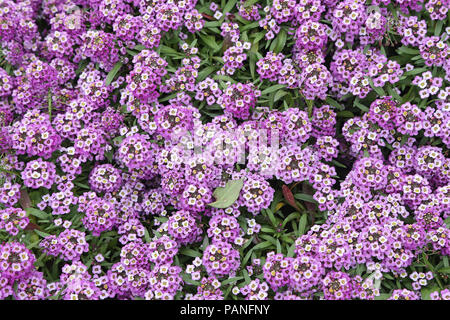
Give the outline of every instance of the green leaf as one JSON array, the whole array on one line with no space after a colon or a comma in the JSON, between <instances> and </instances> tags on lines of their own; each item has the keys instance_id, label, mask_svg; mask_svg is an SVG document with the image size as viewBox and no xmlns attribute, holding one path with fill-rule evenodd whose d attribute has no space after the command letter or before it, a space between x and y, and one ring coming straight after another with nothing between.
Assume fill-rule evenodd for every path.
<instances>
[{"instance_id":1,"label":"green leaf","mask_svg":"<svg viewBox=\"0 0 450 320\"><path fill-rule=\"evenodd\" d=\"M278 53L282 51L285 46L287 38L287 36L286 31L282 29L277 37L276 42L276 44L273 51L276 53Z\"/></svg>"},{"instance_id":2,"label":"green leaf","mask_svg":"<svg viewBox=\"0 0 450 320\"><path fill-rule=\"evenodd\" d=\"M242 32L252 29L256 27L259 27L259 23L256 21L257 22L250 23L244 26L243 26L240 28L241 32Z\"/></svg>"},{"instance_id":3,"label":"green leaf","mask_svg":"<svg viewBox=\"0 0 450 320\"><path fill-rule=\"evenodd\" d=\"M198 281L196 281L192 279L191 278L188 274L184 273L182 273L182 277L185 282L191 284L198 286L202 284Z\"/></svg>"},{"instance_id":4,"label":"green leaf","mask_svg":"<svg viewBox=\"0 0 450 320\"><path fill-rule=\"evenodd\" d=\"M424 72L428 70L427 68L415 68L412 70L408 71L403 74L403 76L407 76L414 75Z\"/></svg>"},{"instance_id":5,"label":"green leaf","mask_svg":"<svg viewBox=\"0 0 450 320\"><path fill-rule=\"evenodd\" d=\"M300 219L298 233L299 237L300 236L304 234L306 230L307 219L307 215L305 214L303 214Z\"/></svg>"},{"instance_id":6,"label":"green leaf","mask_svg":"<svg viewBox=\"0 0 450 320\"><path fill-rule=\"evenodd\" d=\"M244 278L243 276L239 276L237 277L229 278L224 281L222 281L221 285L224 286L228 285L229 284L233 283Z\"/></svg>"},{"instance_id":7,"label":"green leaf","mask_svg":"<svg viewBox=\"0 0 450 320\"><path fill-rule=\"evenodd\" d=\"M218 51L220 50L220 46L215 42L215 37L211 35L203 35L199 34L199 36L203 41L204 43L214 50L214 52Z\"/></svg>"},{"instance_id":8,"label":"green leaf","mask_svg":"<svg viewBox=\"0 0 450 320\"><path fill-rule=\"evenodd\" d=\"M386 96L386 94L382 87L376 87L374 84L372 79L369 79L370 84L373 90L380 96Z\"/></svg>"},{"instance_id":9,"label":"green leaf","mask_svg":"<svg viewBox=\"0 0 450 320\"><path fill-rule=\"evenodd\" d=\"M74 182L74 184L82 188L86 189L90 189L91 188L87 185L79 182Z\"/></svg>"},{"instance_id":10,"label":"green leaf","mask_svg":"<svg viewBox=\"0 0 450 320\"><path fill-rule=\"evenodd\" d=\"M288 92L281 90L277 92L276 91L274 98L274 102L278 101L280 99L287 94L288 94Z\"/></svg>"},{"instance_id":11,"label":"green leaf","mask_svg":"<svg viewBox=\"0 0 450 320\"><path fill-rule=\"evenodd\" d=\"M444 220L444 221L448 229L449 227L450 229L450 217L449 217Z\"/></svg>"},{"instance_id":12,"label":"green leaf","mask_svg":"<svg viewBox=\"0 0 450 320\"><path fill-rule=\"evenodd\" d=\"M265 34L265 32L258 32L260 33L256 33L256 35L253 41L253 45L254 45L260 41L260 40L264 38ZM253 48L252 46L252 50L253 52ZM256 49L255 51L257 51Z\"/></svg>"},{"instance_id":13,"label":"green leaf","mask_svg":"<svg viewBox=\"0 0 450 320\"><path fill-rule=\"evenodd\" d=\"M105 152L105 154L104 154L107 159L110 163L113 161L113 155L114 155L112 151L107 151L109 152Z\"/></svg>"},{"instance_id":14,"label":"green leaf","mask_svg":"<svg viewBox=\"0 0 450 320\"><path fill-rule=\"evenodd\" d=\"M294 197L297 199L316 204L317 202L313 197L312 195L305 194L301 193L299 193L294 195Z\"/></svg>"},{"instance_id":15,"label":"green leaf","mask_svg":"<svg viewBox=\"0 0 450 320\"><path fill-rule=\"evenodd\" d=\"M48 105L48 114L51 121L52 118L52 93L50 88L48 91L47 97Z\"/></svg>"},{"instance_id":16,"label":"green leaf","mask_svg":"<svg viewBox=\"0 0 450 320\"><path fill-rule=\"evenodd\" d=\"M187 248L184 248L179 251L179 252L184 255L191 257L201 257L202 255L201 253L191 249Z\"/></svg>"},{"instance_id":17,"label":"green leaf","mask_svg":"<svg viewBox=\"0 0 450 320\"><path fill-rule=\"evenodd\" d=\"M252 237L248 239L245 244L240 247L240 251L241 249L243 253L243 250L247 248L252 242L253 241L253 237Z\"/></svg>"},{"instance_id":18,"label":"green leaf","mask_svg":"<svg viewBox=\"0 0 450 320\"><path fill-rule=\"evenodd\" d=\"M213 193L217 201L207 204L212 207L219 208L226 208L232 205L238 198L241 190L243 186L243 178L238 180L232 180L228 181L225 187L217 187Z\"/></svg>"},{"instance_id":19,"label":"green leaf","mask_svg":"<svg viewBox=\"0 0 450 320\"><path fill-rule=\"evenodd\" d=\"M270 242L275 246L277 245L277 240L273 237L269 235L265 234L261 234L259 237L262 239L266 240Z\"/></svg>"},{"instance_id":20,"label":"green leaf","mask_svg":"<svg viewBox=\"0 0 450 320\"><path fill-rule=\"evenodd\" d=\"M237 83L235 82L237 81L232 78L228 76L224 75L214 75L213 78L215 80L221 80L228 81L232 83Z\"/></svg>"},{"instance_id":21,"label":"green leaf","mask_svg":"<svg viewBox=\"0 0 450 320\"><path fill-rule=\"evenodd\" d=\"M42 237L44 237L44 238L51 235L49 234L35 229L34 232L36 233Z\"/></svg>"},{"instance_id":22,"label":"green leaf","mask_svg":"<svg viewBox=\"0 0 450 320\"><path fill-rule=\"evenodd\" d=\"M445 267L440 269L436 272L450 274L450 267Z\"/></svg>"},{"instance_id":23,"label":"green leaf","mask_svg":"<svg viewBox=\"0 0 450 320\"><path fill-rule=\"evenodd\" d=\"M289 257L294 257L296 245L295 243L293 244L289 247L289 248L286 256Z\"/></svg>"},{"instance_id":24,"label":"green leaf","mask_svg":"<svg viewBox=\"0 0 450 320\"><path fill-rule=\"evenodd\" d=\"M124 137L122 136L118 136L114 138L113 141L114 142L122 143L121 142L123 141Z\"/></svg>"},{"instance_id":25,"label":"green leaf","mask_svg":"<svg viewBox=\"0 0 450 320\"><path fill-rule=\"evenodd\" d=\"M249 60L250 72L252 79L255 79L256 60L255 55L251 53L249 55Z\"/></svg>"},{"instance_id":26,"label":"green leaf","mask_svg":"<svg viewBox=\"0 0 450 320\"><path fill-rule=\"evenodd\" d=\"M252 250L263 249L267 248L268 247L273 246L272 242L268 241L263 241L265 242L262 242L256 245L252 248Z\"/></svg>"},{"instance_id":27,"label":"green leaf","mask_svg":"<svg viewBox=\"0 0 450 320\"><path fill-rule=\"evenodd\" d=\"M351 111L347 111L348 110L344 111L339 111L337 114L338 117L346 118L350 118L354 117L354 115Z\"/></svg>"},{"instance_id":28,"label":"green leaf","mask_svg":"<svg viewBox=\"0 0 450 320\"><path fill-rule=\"evenodd\" d=\"M237 0L229 0L223 9L223 12L224 14L230 12L236 4Z\"/></svg>"},{"instance_id":29,"label":"green leaf","mask_svg":"<svg viewBox=\"0 0 450 320\"><path fill-rule=\"evenodd\" d=\"M375 300L386 300L392 295L387 293L383 293L381 294L380 295L375 297Z\"/></svg>"},{"instance_id":30,"label":"green leaf","mask_svg":"<svg viewBox=\"0 0 450 320\"><path fill-rule=\"evenodd\" d=\"M148 228L144 228L144 239L146 243L152 242L151 241L150 235L149 233L147 229Z\"/></svg>"},{"instance_id":31,"label":"green leaf","mask_svg":"<svg viewBox=\"0 0 450 320\"><path fill-rule=\"evenodd\" d=\"M412 85L406 95L404 95L401 101L402 104L412 100L414 97L415 96L414 91L415 91L413 86Z\"/></svg>"},{"instance_id":32,"label":"green leaf","mask_svg":"<svg viewBox=\"0 0 450 320\"><path fill-rule=\"evenodd\" d=\"M242 261L242 264L240 265L246 265L250 258L253 252L254 248L251 249L247 252L249 253L247 253Z\"/></svg>"},{"instance_id":33,"label":"green leaf","mask_svg":"<svg viewBox=\"0 0 450 320\"><path fill-rule=\"evenodd\" d=\"M383 275L386 279L393 280L394 280L394 279L390 274L386 273L383 274Z\"/></svg>"},{"instance_id":34,"label":"green leaf","mask_svg":"<svg viewBox=\"0 0 450 320\"><path fill-rule=\"evenodd\" d=\"M369 110L369 108L367 107L355 100L354 102L354 106L358 107L361 111L366 112L370 111Z\"/></svg>"},{"instance_id":35,"label":"green leaf","mask_svg":"<svg viewBox=\"0 0 450 320\"><path fill-rule=\"evenodd\" d=\"M138 54L139 52L138 51L134 51L129 49L126 49L126 52L132 56L134 56Z\"/></svg>"},{"instance_id":36,"label":"green leaf","mask_svg":"<svg viewBox=\"0 0 450 320\"><path fill-rule=\"evenodd\" d=\"M276 241L277 253L282 253L282 250L280 241L277 239Z\"/></svg>"},{"instance_id":37,"label":"green leaf","mask_svg":"<svg viewBox=\"0 0 450 320\"><path fill-rule=\"evenodd\" d=\"M243 275L245 280L245 284L249 284L251 282L251 278L250 278L246 269L243 269Z\"/></svg>"},{"instance_id":38,"label":"green leaf","mask_svg":"<svg viewBox=\"0 0 450 320\"><path fill-rule=\"evenodd\" d=\"M30 208L26 208L25 210L28 215L32 215L42 219L47 219L49 218L49 214L43 211L34 208L28 207Z\"/></svg>"},{"instance_id":39,"label":"green leaf","mask_svg":"<svg viewBox=\"0 0 450 320\"><path fill-rule=\"evenodd\" d=\"M201 81L205 79L205 78L216 70L216 67L212 66L210 66L203 69L203 70L199 72L197 77L197 81Z\"/></svg>"},{"instance_id":40,"label":"green leaf","mask_svg":"<svg viewBox=\"0 0 450 320\"><path fill-rule=\"evenodd\" d=\"M422 57L420 56L422 55L417 55L413 57L409 60L415 61L418 60L422 60L423 61Z\"/></svg>"},{"instance_id":41,"label":"green leaf","mask_svg":"<svg viewBox=\"0 0 450 320\"><path fill-rule=\"evenodd\" d=\"M441 20L437 22L434 30L434 36L439 36L442 30L443 25L444 21Z\"/></svg>"},{"instance_id":42,"label":"green leaf","mask_svg":"<svg viewBox=\"0 0 450 320\"><path fill-rule=\"evenodd\" d=\"M355 269L356 274L361 275L363 272L364 271L366 270L365 265L361 264L359 264L356 269L356 271Z\"/></svg>"},{"instance_id":43,"label":"green leaf","mask_svg":"<svg viewBox=\"0 0 450 320\"><path fill-rule=\"evenodd\" d=\"M268 209L262 211L265 212L269 218L273 226L276 226L277 225L275 216L273 214L272 210Z\"/></svg>"},{"instance_id":44,"label":"green leaf","mask_svg":"<svg viewBox=\"0 0 450 320\"><path fill-rule=\"evenodd\" d=\"M366 54L367 54L368 50L372 47L370 45L366 45L363 50L363 53Z\"/></svg>"},{"instance_id":45,"label":"green leaf","mask_svg":"<svg viewBox=\"0 0 450 320\"><path fill-rule=\"evenodd\" d=\"M137 45L132 49L140 51L145 50L146 50L146 47L140 44Z\"/></svg>"},{"instance_id":46,"label":"green leaf","mask_svg":"<svg viewBox=\"0 0 450 320\"><path fill-rule=\"evenodd\" d=\"M210 28L217 27L221 26L222 23L219 21L207 21L204 26L206 28Z\"/></svg>"},{"instance_id":47,"label":"green leaf","mask_svg":"<svg viewBox=\"0 0 450 320\"><path fill-rule=\"evenodd\" d=\"M343 110L346 108L333 99L329 97L327 97L325 101L330 105L338 109L339 110Z\"/></svg>"},{"instance_id":48,"label":"green leaf","mask_svg":"<svg viewBox=\"0 0 450 320\"><path fill-rule=\"evenodd\" d=\"M347 168L345 165L335 160L332 160L331 163L336 166L339 167L343 168Z\"/></svg>"},{"instance_id":49,"label":"green leaf","mask_svg":"<svg viewBox=\"0 0 450 320\"><path fill-rule=\"evenodd\" d=\"M161 45L157 48L159 49L161 53L169 54L177 56L179 56L183 57L183 55L174 49L163 45Z\"/></svg>"},{"instance_id":50,"label":"green leaf","mask_svg":"<svg viewBox=\"0 0 450 320\"><path fill-rule=\"evenodd\" d=\"M248 8L250 7L259 1L260 0L248 0L246 1L245 1L243 5L245 7L243 8Z\"/></svg>"},{"instance_id":51,"label":"green leaf","mask_svg":"<svg viewBox=\"0 0 450 320\"><path fill-rule=\"evenodd\" d=\"M435 285L436 286L428 287L423 287L421 290L421 294L422 300L431 300L430 295L432 292L436 291L440 291L440 290L439 286Z\"/></svg>"},{"instance_id":52,"label":"green leaf","mask_svg":"<svg viewBox=\"0 0 450 320\"><path fill-rule=\"evenodd\" d=\"M398 101L401 101L402 99L399 95L394 89L389 86L387 89L387 90L389 94L390 95L395 99Z\"/></svg>"},{"instance_id":53,"label":"green leaf","mask_svg":"<svg viewBox=\"0 0 450 320\"><path fill-rule=\"evenodd\" d=\"M406 47L407 46L403 46L397 49L397 50L400 54L404 53L403 54L415 55L420 54L420 51L418 49L414 49Z\"/></svg>"},{"instance_id":54,"label":"green leaf","mask_svg":"<svg viewBox=\"0 0 450 320\"><path fill-rule=\"evenodd\" d=\"M276 84L278 85L274 85L270 87L269 87L261 92L261 96L266 95L268 94L276 91L286 87L286 85L282 84Z\"/></svg>"},{"instance_id":55,"label":"green leaf","mask_svg":"<svg viewBox=\"0 0 450 320\"><path fill-rule=\"evenodd\" d=\"M284 228L286 224L290 221L299 217L301 215L297 212L294 212L292 213L283 220L282 227Z\"/></svg>"},{"instance_id":56,"label":"green leaf","mask_svg":"<svg viewBox=\"0 0 450 320\"><path fill-rule=\"evenodd\" d=\"M107 86L111 84L115 76L116 76L123 64L123 63L119 61L119 62L116 63L112 69L108 74L106 78L105 83Z\"/></svg>"}]
</instances>

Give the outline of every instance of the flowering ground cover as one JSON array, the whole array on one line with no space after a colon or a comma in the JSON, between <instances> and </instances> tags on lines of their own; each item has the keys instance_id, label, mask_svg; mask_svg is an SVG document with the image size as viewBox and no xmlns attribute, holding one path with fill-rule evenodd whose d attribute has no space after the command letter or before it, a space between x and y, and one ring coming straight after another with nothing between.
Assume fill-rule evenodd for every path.
<instances>
[{"instance_id":1,"label":"flowering ground cover","mask_svg":"<svg viewBox=\"0 0 450 320\"><path fill-rule=\"evenodd\" d=\"M416 299L450 300L450 206L450 51L449 0L217 0L0 0L0 299L82 299L273 300Z\"/></svg>"}]
</instances>

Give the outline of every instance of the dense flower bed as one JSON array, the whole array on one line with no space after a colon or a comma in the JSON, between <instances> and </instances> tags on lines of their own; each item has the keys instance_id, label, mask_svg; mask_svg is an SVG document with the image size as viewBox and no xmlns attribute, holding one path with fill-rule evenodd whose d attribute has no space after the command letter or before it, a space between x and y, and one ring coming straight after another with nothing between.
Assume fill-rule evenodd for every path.
<instances>
[{"instance_id":1,"label":"dense flower bed","mask_svg":"<svg viewBox=\"0 0 450 320\"><path fill-rule=\"evenodd\" d=\"M221 0L0 0L0 299L261 299L300 300L321 299L450 299L450 154L450 53L449 0Z\"/></svg>"}]
</instances>

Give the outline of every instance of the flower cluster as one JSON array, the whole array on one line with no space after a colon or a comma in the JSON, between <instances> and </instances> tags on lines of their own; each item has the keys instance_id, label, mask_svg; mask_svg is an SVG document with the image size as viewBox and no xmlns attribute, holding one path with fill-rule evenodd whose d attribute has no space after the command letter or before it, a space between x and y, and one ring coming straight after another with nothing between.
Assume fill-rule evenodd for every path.
<instances>
[{"instance_id":1,"label":"flower cluster","mask_svg":"<svg viewBox=\"0 0 450 320\"><path fill-rule=\"evenodd\" d=\"M0 230L4 230L13 236L18 235L19 231L25 229L29 223L29 219L27 216L25 211L20 209L11 207L0 211Z\"/></svg>"},{"instance_id":2,"label":"flower cluster","mask_svg":"<svg viewBox=\"0 0 450 320\"><path fill-rule=\"evenodd\" d=\"M0 272L1 276L12 281L27 277L33 270L33 264L36 259L33 253L27 248L23 244L16 242L12 242L8 243L5 243L0 246Z\"/></svg>"},{"instance_id":3,"label":"flower cluster","mask_svg":"<svg viewBox=\"0 0 450 320\"><path fill-rule=\"evenodd\" d=\"M30 188L37 189L41 187L48 189L50 189L55 181L56 173L56 169L55 165L51 162L44 161L40 158L33 161L28 162L23 172L22 173L22 177L24 185Z\"/></svg>"},{"instance_id":4,"label":"flower cluster","mask_svg":"<svg viewBox=\"0 0 450 320\"><path fill-rule=\"evenodd\" d=\"M247 120L250 116L250 110L255 107L257 98L261 93L260 91L255 89L253 84L246 84L239 83L235 84L231 84L225 91L224 89L223 95L219 98L218 102L224 109L228 113L234 117L238 119L242 119Z\"/></svg>"},{"instance_id":5,"label":"flower cluster","mask_svg":"<svg viewBox=\"0 0 450 320\"><path fill-rule=\"evenodd\" d=\"M239 266L239 252L235 249L227 242L217 242L210 245L205 249L203 256L202 261L207 273L212 276L222 277L231 275L232 276L236 271Z\"/></svg>"},{"instance_id":6,"label":"flower cluster","mask_svg":"<svg viewBox=\"0 0 450 320\"><path fill-rule=\"evenodd\" d=\"M51 235L46 237L41 241L40 245L45 253L54 256L60 256L64 260L68 261L79 260L82 254L89 251L89 245L86 241L86 234L78 230L72 229L66 229L57 236Z\"/></svg>"}]
</instances>

